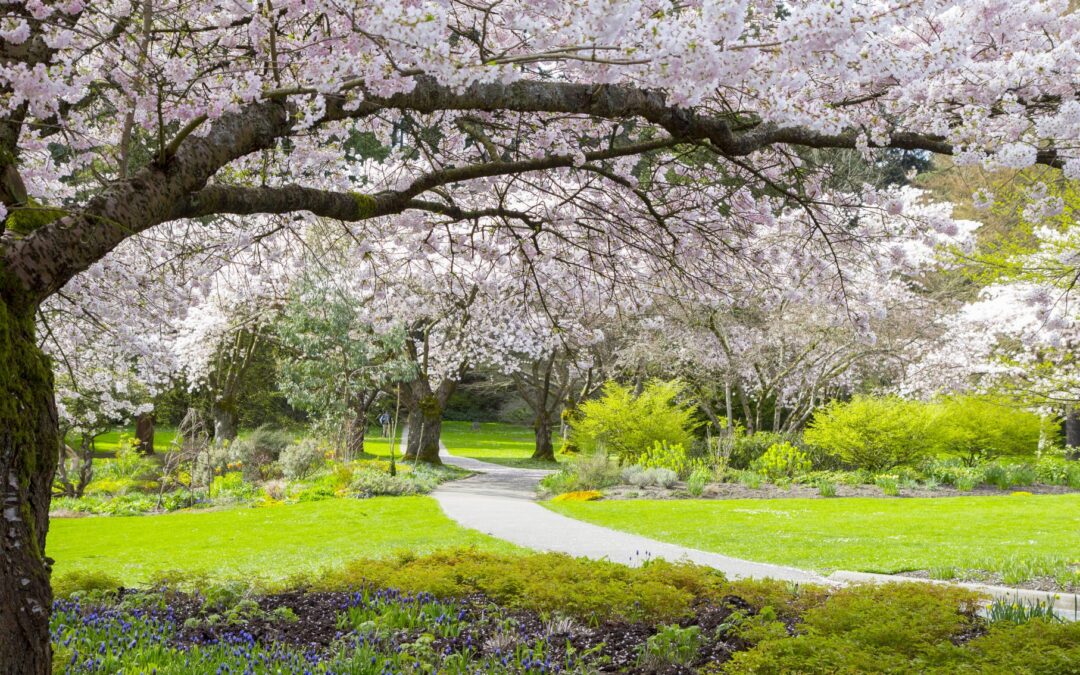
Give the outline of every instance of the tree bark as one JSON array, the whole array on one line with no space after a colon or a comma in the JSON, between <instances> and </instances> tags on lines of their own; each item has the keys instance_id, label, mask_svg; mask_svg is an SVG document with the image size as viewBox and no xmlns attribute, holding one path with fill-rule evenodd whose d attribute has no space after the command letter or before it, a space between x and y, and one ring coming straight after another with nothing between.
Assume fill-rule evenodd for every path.
<instances>
[{"instance_id":1,"label":"tree bark","mask_svg":"<svg viewBox=\"0 0 1080 675\"><path fill-rule=\"evenodd\" d=\"M23 303L0 290L0 503L0 645L0 661L5 673L16 675L46 675L51 672L51 652L48 623L52 602L50 579L51 560L44 556L52 482L57 464L60 439L51 368L47 357L38 349L34 334L34 308L30 302Z\"/></svg>"},{"instance_id":2,"label":"tree bark","mask_svg":"<svg viewBox=\"0 0 1080 675\"><path fill-rule=\"evenodd\" d=\"M433 397L429 397L408 412L408 439L405 459L411 461L418 461L438 465L442 464L439 454L439 444L443 409Z\"/></svg>"},{"instance_id":3,"label":"tree bark","mask_svg":"<svg viewBox=\"0 0 1080 675\"><path fill-rule=\"evenodd\" d=\"M211 411L214 428L214 440L216 444L221 445L235 440L237 435L237 416L235 402L229 398L215 400Z\"/></svg>"},{"instance_id":4,"label":"tree bark","mask_svg":"<svg viewBox=\"0 0 1080 675\"><path fill-rule=\"evenodd\" d=\"M1065 438L1067 455L1073 459L1080 458L1080 409L1073 407L1069 407L1066 414L1065 423Z\"/></svg>"},{"instance_id":5,"label":"tree bark","mask_svg":"<svg viewBox=\"0 0 1080 675\"><path fill-rule=\"evenodd\" d=\"M541 412L536 417L534 422L535 440L535 448L532 458L536 460L555 461L554 448L552 442L552 428L550 416Z\"/></svg>"},{"instance_id":6,"label":"tree bark","mask_svg":"<svg viewBox=\"0 0 1080 675\"><path fill-rule=\"evenodd\" d=\"M367 414L366 409L356 411L355 415L349 426L349 433L347 441L346 450L349 459L351 460L362 456L365 451L365 442L367 427Z\"/></svg>"},{"instance_id":7,"label":"tree bark","mask_svg":"<svg viewBox=\"0 0 1080 675\"><path fill-rule=\"evenodd\" d=\"M154 452L155 419L153 413L139 415L136 420L135 432L136 442L136 448L141 455L148 456L152 456Z\"/></svg>"}]
</instances>

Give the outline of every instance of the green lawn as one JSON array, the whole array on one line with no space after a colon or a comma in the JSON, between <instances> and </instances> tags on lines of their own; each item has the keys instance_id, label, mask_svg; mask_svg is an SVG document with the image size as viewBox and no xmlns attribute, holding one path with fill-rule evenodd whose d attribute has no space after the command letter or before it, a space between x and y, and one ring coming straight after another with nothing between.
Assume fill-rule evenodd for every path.
<instances>
[{"instance_id":1,"label":"green lawn","mask_svg":"<svg viewBox=\"0 0 1080 675\"><path fill-rule=\"evenodd\" d=\"M335 499L263 508L240 507L210 512L185 512L153 516L53 519L48 536L47 554L56 560L54 571L59 575L78 570L107 572L130 584L146 580L152 573L165 570L208 572L220 577L257 577L270 580L339 564L357 558L387 556L402 550L425 552L447 547L472 546L501 551L517 550L512 545L459 526L447 518L434 500L428 497L381 497L363 500Z\"/></svg>"},{"instance_id":2,"label":"green lawn","mask_svg":"<svg viewBox=\"0 0 1080 675\"><path fill-rule=\"evenodd\" d=\"M98 435L95 439L95 450L99 453L114 455L119 446L121 434L125 434L130 439L134 439L134 426L123 429L118 429ZM159 426L155 428L154 441L156 452L161 452L167 449L176 436L176 428ZM65 439L68 445L77 449L81 444L82 436L75 434L70 434Z\"/></svg>"},{"instance_id":3,"label":"green lawn","mask_svg":"<svg viewBox=\"0 0 1080 675\"><path fill-rule=\"evenodd\" d=\"M579 519L673 543L756 561L789 565L824 572L840 569L884 573L952 567L961 570L981 569L999 572L1014 579L1059 571L1080 560L1080 495L1016 496L904 499L843 498L839 499L613 501L546 503L548 509Z\"/></svg>"},{"instance_id":4,"label":"green lawn","mask_svg":"<svg viewBox=\"0 0 1080 675\"><path fill-rule=\"evenodd\" d=\"M534 430L530 427L498 423L481 423L479 431L473 431L471 422L448 421L443 423L441 437L448 450L453 454L508 466L523 468L554 468L556 464L531 459L535 446ZM556 446L558 448L558 441L554 434Z\"/></svg>"}]
</instances>

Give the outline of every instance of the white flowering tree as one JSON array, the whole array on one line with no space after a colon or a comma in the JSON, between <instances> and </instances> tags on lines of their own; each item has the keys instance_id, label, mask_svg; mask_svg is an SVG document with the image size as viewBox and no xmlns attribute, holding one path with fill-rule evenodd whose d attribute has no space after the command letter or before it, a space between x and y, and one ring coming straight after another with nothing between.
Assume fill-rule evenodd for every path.
<instances>
[{"instance_id":1,"label":"white flowering tree","mask_svg":"<svg viewBox=\"0 0 1080 675\"><path fill-rule=\"evenodd\" d=\"M48 507L59 434L50 366L39 346L34 318L42 304L138 233L176 238L173 224L190 219L196 240L202 224L233 218L255 241L312 214L350 224L379 240L456 223L506 233L527 257L567 252L572 263L604 268L612 250L635 255L634 270L708 267L744 259L759 225L785 222L779 215L796 203L812 212L817 236L842 233L851 213L837 221L835 206L858 210L866 198L822 190L829 166L804 160L805 148L914 149L953 155L960 163L1061 166L1074 177L1080 168L1076 90L1080 20L1064 0L918 0L907 2L644 1L368 2L297 0L253 4L219 0L27 0L1 5L0 20L0 205L0 494L5 533L0 548L0 661L20 673L50 673ZM355 140L372 137L389 150L381 159L367 155ZM466 232L451 241L458 250L474 248Z\"/></svg>"}]
</instances>

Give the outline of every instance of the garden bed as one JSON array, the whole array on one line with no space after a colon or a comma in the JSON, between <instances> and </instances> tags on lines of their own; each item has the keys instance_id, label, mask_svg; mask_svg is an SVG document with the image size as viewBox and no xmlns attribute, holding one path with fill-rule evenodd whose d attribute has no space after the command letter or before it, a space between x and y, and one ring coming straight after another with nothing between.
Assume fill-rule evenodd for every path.
<instances>
[{"instance_id":1,"label":"garden bed","mask_svg":"<svg viewBox=\"0 0 1080 675\"><path fill-rule=\"evenodd\" d=\"M603 489L603 498L615 500L636 499L771 499L794 498L824 498L816 486L801 484L783 486L770 483L761 483L757 488L739 483L713 483L705 486L699 496L691 495L685 482L680 481L670 488L653 485L643 487L624 484ZM952 486L898 488L898 494L886 494L882 487L874 485L835 485L836 494L830 498L858 497L900 498L956 497L973 496L979 497L1012 495L1017 492L1044 495L1076 493L1080 491L1067 486L1057 485L1032 485L1003 490L986 484L964 492Z\"/></svg>"},{"instance_id":2,"label":"garden bed","mask_svg":"<svg viewBox=\"0 0 1080 675\"><path fill-rule=\"evenodd\" d=\"M638 569L558 555L504 556L451 550L422 558L357 561L338 571L261 593L239 582L201 582L198 587L166 585L142 591L119 590L104 576L86 576L77 585L58 588L51 628L57 663L73 674L164 671L175 674L214 672L405 673L628 673L654 675L784 672L1067 672L1053 667L1080 661L1080 625L1057 621L1040 606L995 606L980 614L981 597L966 589L916 584L871 585L832 589L770 581L728 581L714 571L693 565L655 562Z\"/></svg>"}]
</instances>

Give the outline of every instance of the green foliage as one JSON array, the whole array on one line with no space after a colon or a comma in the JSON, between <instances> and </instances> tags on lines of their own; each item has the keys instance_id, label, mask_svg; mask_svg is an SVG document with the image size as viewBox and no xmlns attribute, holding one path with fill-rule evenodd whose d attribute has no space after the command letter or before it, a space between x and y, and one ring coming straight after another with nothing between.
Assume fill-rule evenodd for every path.
<instances>
[{"instance_id":1,"label":"green foliage","mask_svg":"<svg viewBox=\"0 0 1080 675\"><path fill-rule=\"evenodd\" d=\"M639 659L643 667L651 669L658 669L672 665L690 666L697 658L699 648L702 642L701 630L699 626L694 625L683 628L677 625L662 625L655 634L649 637L643 646Z\"/></svg>"},{"instance_id":2,"label":"green foliage","mask_svg":"<svg viewBox=\"0 0 1080 675\"><path fill-rule=\"evenodd\" d=\"M1034 468L1037 482L1055 485L1064 485L1080 490L1080 461L1063 459L1058 457L1042 457L1037 460Z\"/></svg>"},{"instance_id":3,"label":"green foliage","mask_svg":"<svg viewBox=\"0 0 1080 675\"><path fill-rule=\"evenodd\" d=\"M766 476L769 480L774 481L782 478L793 479L809 471L812 463L806 454L787 441L771 445L760 458L754 461L753 466L754 470Z\"/></svg>"},{"instance_id":4,"label":"green foliage","mask_svg":"<svg viewBox=\"0 0 1080 675\"><path fill-rule=\"evenodd\" d=\"M635 463L647 469L654 468L670 470L680 477L688 475L691 468L691 462L683 445L670 443L662 440L657 440L637 459Z\"/></svg>"},{"instance_id":5,"label":"green foliage","mask_svg":"<svg viewBox=\"0 0 1080 675\"><path fill-rule=\"evenodd\" d=\"M308 581L317 589L328 590L370 587L396 588L406 592L427 592L442 597L463 597L480 593L504 606L560 613L567 616L589 620L676 620L688 616L695 597L721 597L724 587L724 576L717 571L688 563L671 563L656 559L636 569L605 561L592 561L556 553L510 556L460 549L439 552L425 557L404 556L396 560L361 560Z\"/></svg>"},{"instance_id":6,"label":"green foliage","mask_svg":"<svg viewBox=\"0 0 1080 675\"><path fill-rule=\"evenodd\" d=\"M726 456L726 464L735 469L748 469L772 446L781 443L790 443L800 447L797 437L789 434L772 432L758 432L751 434L739 433L733 435L721 437L719 441L722 456Z\"/></svg>"},{"instance_id":7,"label":"green foliage","mask_svg":"<svg viewBox=\"0 0 1080 675\"><path fill-rule=\"evenodd\" d=\"M540 488L551 494L560 494L568 492L598 490L620 484L621 472L617 464L602 453L590 453L592 454L579 455L564 463L561 470L544 477L540 482Z\"/></svg>"},{"instance_id":8,"label":"green foliage","mask_svg":"<svg viewBox=\"0 0 1080 675\"><path fill-rule=\"evenodd\" d=\"M804 435L806 442L816 446L851 466L876 471L884 471L898 466L913 464L927 455L935 446L933 427L935 422L933 410L925 404L894 397L879 397L858 396L847 402L835 401L815 413L812 423Z\"/></svg>"},{"instance_id":9,"label":"green foliage","mask_svg":"<svg viewBox=\"0 0 1080 675\"><path fill-rule=\"evenodd\" d=\"M835 497L837 494L837 489L836 484L828 480L819 480L816 484L820 495L823 497Z\"/></svg>"},{"instance_id":10,"label":"green foliage","mask_svg":"<svg viewBox=\"0 0 1080 675\"><path fill-rule=\"evenodd\" d=\"M366 466L359 467L354 471L349 488L356 496L364 497L390 495L394 496L427 494L442 482L462 477L462 472L449 467L434 467L418 464L409 471L401 471L396 475L392 476L386 471Z\"/></svg>"},{"instance_id":11,"label":"green foliage","mask_svg":"<svg viewBox=\"0 0 1080 675\"><path fill-rule=\"evenodd\" d=\"M399 328L383 332L376 332L363 317L347 289L336 286L336 280L315 276L306 276L298 281L275 327L283 351L279 363L279 385L291 404L330 424L339 424L356 416L361 401L372 392L396 382L406 381L415 376L415 366L405 355L405 331Z\"/></svg>"},{"instance_id":12,"label":"green foliage","mask_svg":"<svg viewBox=\"0 0 1080 675\"><path fill-rule=\"evenodd\" d=\"M114 576L104 571L94 570L80 570L58 575L54 575L51 580L53 594L55 598L61 599L88 593L95 593L114 592L123 586L122 581Z\"/></svg>"},{"instance_id":13,"label":"green foliage","mask_svg":"<svg viewBox=\"0 0 1080 675\"><path fill-rule=\"evenodd\" d=\"M1049 601L1017 602L995 599L987 609L987 619L991 624L1004 622L1015 624L1023 624L1034 619L1038 619L1053 622L1062 619L1055 613L1053 603Z\"/></svg>"},{"instance_id":14,"label":"green foliage","mask_svg":"<svg viewBox=\"0 0 1080 675\"><path fill-rule=\"evenodd\" d=\"M244 480L252 482L266 480L274 475L277 468L275 464L283 452L293 441L291 433L265 425L232 442L230 453L241 463Z\"/></svg>"},{"instance_id":15,"label":"green foliage","mask_svg":"<svg viewBox=\"0 0 1080 675\"><path fill-rule=\"evenodd\" d=\"M600 398L583 402L570 422L571 430L570 439L574 446L587 453L593 452L610 453L624 463L636 463L640 456L659 442L689 447L693 441L693 432L700 424L694 420L696 408L680 403L679 399L683 392L682 384L677 381L650 381L638 396L632 389L613 381L607 383Z\"/></svg>"},{"instance_id":16,"label":"green foliage","mask_svg":"<svg viewBox=\"0 0 1080 675\"><path fill-rule=\"evenodd\" d=\"M883 494L887 496L898 496L900 488L898 479L896 475L886 474L881 474L875 477L874 483L881 489Z\"/></svg>"},{"instance_id":17,"label":"green foliage","mask_svg":"<svg viewBox=\"0 0 1080 675\"><path fill-rule=\"evenodd\" d=\"M323 466L325 462L325 454L314 439L305 438L286 447L279 458L284 477L290 480L297 480L306 478Z\"/></svg>"},{"instance_id":18,"label":"green foliage","mask_svg":"<svg viewBox=\"0 0 1080 675\"><path fill-rule=\"evenodd\" d=\"M939 411L934 426L935 445L939 451L963 457L970 465L981 459L991 459L1002 456L1032 456L1037 451L1044 426L1039 416L1026 410L1019 409L1005 401L993 398L970 396L956 396L942 399L938 404Z\"/></svg>"},{"instance_id":19,"label":"green foliage","mask_svg":"<svg viewBox=\"0 0 1080 675\"><path fill-rule=\"evenodd\" d=\"M844 672L856 672L873 664L867 652L877 653L898 664L932 653L943 643L947 643L972 628L979 595L959 588L910 583L857 586L837 590L823 605L806 610L798 629L799 637L780 636L764 640L753 650L737 654L727 668L727 672L830 672L830 668L839 665ZM851 652L853 660L838 661L841 644Z\"/></svg>"},{"instance_id":20,"label":"green foliage","mask_svg":"<svg viewBox=\"0 0 1080 675\"><path fill-rule=\"evenodd\" d=\"M708 468L700 467L693 470L687 480L687 489L690 495L696 497L700 497L703 493L704 487L712 481L713 477L713 472Z\"/></svg>"}]
</instances>

